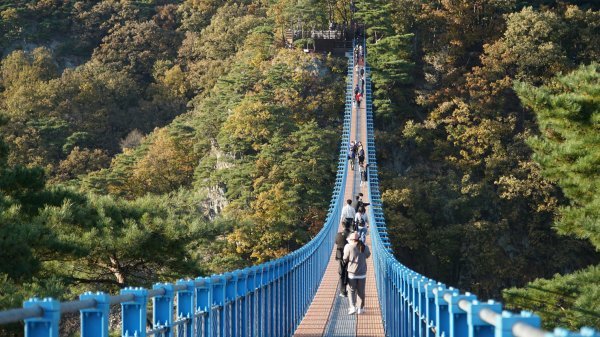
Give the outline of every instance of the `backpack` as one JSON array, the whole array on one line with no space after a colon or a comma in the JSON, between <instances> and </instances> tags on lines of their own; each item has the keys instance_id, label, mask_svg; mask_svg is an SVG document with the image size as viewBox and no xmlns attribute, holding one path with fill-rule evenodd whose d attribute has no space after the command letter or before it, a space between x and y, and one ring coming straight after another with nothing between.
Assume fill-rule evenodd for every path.
<instances>
[{"instance_id":1,"label":"backpack","mask_svg":"<svg viewBox=\"0 0 600 337\"><path fill-rule=\"evenodd\" d=\"M359 225L360 227L364 227L366 223L364 219L364 218L361 217L359 221Z\"/></svg>"},{"instance_id":2,"label":"backpack","mask_svg":"<svg viewBox=\"0 0 600 337\"><path fill-rule=\"evenodd\" d=\"M357 222L355 219L354 224L354 228L357 229L359 228L357 227L364 227L365 225L365 220L361 217Z\"/></svg>"}]
</instances>

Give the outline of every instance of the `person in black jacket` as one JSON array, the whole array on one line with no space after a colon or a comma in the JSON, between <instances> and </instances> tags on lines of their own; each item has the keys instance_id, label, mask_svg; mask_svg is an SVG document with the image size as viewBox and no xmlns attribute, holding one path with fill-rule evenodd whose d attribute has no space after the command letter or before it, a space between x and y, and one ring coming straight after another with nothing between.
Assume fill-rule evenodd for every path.
<instances>
[{"instance_id":1,"label":"person in black jacket","mask_svg":"<svg viewBox=\"0 0 600 337\"><path fill-rule=\"evenodd\" d=\"M347 288L348 280L347 263L343 259L344 248L347 243L347 238L350 233L350 229L346 227L342 232L337 233L335 241L336 247L336 259L339 263L339 267L338 271L340 278L340 292L339 296L343 297L347 297Z\"/></svg>"},{"instance_id":2,"label":"person in black jacket","mask_svg":"<svg viewBox=\"0 0 600 337\"><path fill-rule=\"evenodd\" d=\"M359 194L355 196L355 200L351 202L353 203L350 205L355 209L355 213L361 207L365 207L369 205L370 205L370 203L366 203L362 201L363 193L359 193Z\"/></svg>"},{"instance_id":3,"label":"person in black jacket","mask_svg":"<svg viewBox=\"0 0 600 337\"><path fill-rule=\"evenodd\" d=\"M357 211L360 205L359 205L361 202L360 197L361 196L357 195L355 196L355 200L353 200L351 204L352 208L354 208L355 212Z\"/></svg>"}]
</instances>

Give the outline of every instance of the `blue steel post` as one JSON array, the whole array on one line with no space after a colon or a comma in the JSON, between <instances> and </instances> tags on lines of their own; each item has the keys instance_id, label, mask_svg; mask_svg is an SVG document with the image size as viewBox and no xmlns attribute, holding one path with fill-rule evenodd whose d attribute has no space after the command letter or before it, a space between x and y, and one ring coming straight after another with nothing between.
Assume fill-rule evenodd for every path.
<instances>
[{"instance_id":1,"label":"blue steel post","mask_svg":"<svg viewBox=\"0 0 600 337\"><path fill-rule=\"evenodd\" d=\"M224 306L228 312L227 317L228 317L226 326L228 330L224 336L236 336L237 334L235 328L237 317L236 313L238 305L236 300L237 292L236 293L238 279L237 276L238 272L234 272L225 274L225 303L228 303Z\"/></svg>"},{"instance_id":2,"label":"blue steel post","mask_svg":"<svg viewBox=\"0 0 600 337\"><path fill-rule=\"evenodd\" d=\"M408 311L408 303L409 299L407 297L407 291L406 274L406 270L400 270L400 288L402 296L401 305L401 336L409 336Z\"/></svg>"},{"instance_id":3,"label":"blue steel post","mask_svg":"<svg viewBox=\"0 0 600 337\"><path fill-rule=\"evenodd\" d=\"M493 311L497 313L501 313L502 307L500 303L490 300L486 304L475 300L469 303L467 310L468 337L494 337L495 327L485 322L480 318L480 314L481 310L485 308Z\"/></svg>"},{"instance_id":4,"label":"blue steel post","mask_svg":"<svg viewBox=\"0 0 600 337\"><path fill-rule=\"evenodd\" d=\"M388 265L388 268L381 268L381 270L387 271L381 276L384 282L380 282L380 287L385 290L382 292L389 295L384 297L380 301L385 304L387 308L386 313L382 316L385 322L384 326L387 331L393 335L397 334L395 327L399 318L397 310L401 302L398 302L398 282L397 278L398 270L395 265Z\"/></svg>"},{"instance_id":5,"label":"blue steel post","mask_svg":"<svg viewBox=\"0 0 600 337\"><path fill-rule=\"evenodd\" d=\"M390 311L385 314L385 317L390 316L391 319L386 318L384 328L387 334L394 336L398 334L398 326L400 315L399 309L401 302L399 301L400 297L398 278L398 270L397 266L390 266L388 273L388 278L383 283L376 279L376 284L386 288L386 297L390 297L391 305ZM380 259L378 259L377 266L381 265ZM372 247L376 247L375 242Z\"/></svg>"},{"instance_id":6,"label":"blue steel post","mask_svg":"<svg viewBox=\"0 0 600 337\"><path fill-rule=\"evenodd\" d=\"M271 337L271 330L270 328L272 319L271 318L272 309L271 296L271 285L270 281L271 267L271 262L267 262L263 270L262 277L262 286L264 296L262 298L262 306L264 319L263 324L263 337Z\"/></svg>"},{"instance_id":7,"label":"blue steel post","mask_svg":"<svg viewBox=\"0 0 600 337\"><path fill-rule=\"evenodd\" d=\"M262 265L258 267L257 272L255 278L255 284L256 288L255 297L256 308L255 315L256 319L255 330L255 336L260 337L264 336L264 312L263 308L264 302L264 291L263 282L264 266Z\"/></svg>"},{"instance_id":8,"label":"blue steel post","mask_svg":"<svg viewBox=\"0 0 600 337\"><path fill-rule=\"evenodd\" d=\"M394 317L389 314L394 312L394 308L397 304L394 296L385 296L381 302L381 305L385 307L385 314L381 315L384 321L384 326L386 329L391 325L393 325ZM393 294L393 286L392 277L394 274L395 267L391 265L387 265L385 268L381 268L382 273L381 277L387 281L380 284L382 288L383 293L391 295Z\"/></svg>"},{"instance_id":9,"label":"blue steel post","mask_svg":"<svg viewBox=\"0 0 600 337\"><path fill-rule=\"evenodd\" d=\"M213 324L211 323L214 319L212 311L211 312L212 295L211 278L207 277L203 278L199 277L200 278L196 278L196 312L202 312L206 313L205 318L200 317L201 322L199 326L202 331L203 329L206 335L202 337L210 337L214 336L212 329Z\"/></svg>"},{"instance_id":10,"label":"blue steel post","mask_svg":"<svg viewBox=\"0 0 600 337\"><path fill-rule=\"evenodd\" d=\"M309 285L309 291L303 294L303 298L302 313L307 308L310 303L310 297L307 295L313 291L312 284L311 279L312 281L312 269L311 267L313 262L310 257L306 249L303 253L304 257L303 268L304 270L303 275L303 279L304 277L303 284Z\"/></svg>"},{"instance_id":11,"label":"blue steel post","mask_svg":"<svg viewBox=\"0 0 600 337\"><path fill-rule=\"evenodd\" d=\"M410 286L410 280L412 277L412 272L406 271L405 270L403 282L404 286L405 304L405 316L404 314L405 322L405 336L415 336L412 333L412 325L411 304L412 306L411 299L411 294L412 292Z\"/></svg>"},{"instance_id":12,"label":"blue steel post","mask_svg":"<svg viewBox=\"0 0 600 337\"><path fill-rule=\"evenodd\" d=\"M195 285L194 281L178 280L176 284L179 285L185 285L186 289L177 291L177 318L188 318L188 321L185 323L186 327L186 333L184 337L192 337L193 333L193 330L195 326L194 321L195 308L194 297L194 293Z\"/></svg>"},{"instance_id":13,"label":"blue steel post","mask_svg":"<svg viewBox=\"0 0 600 337\"><path fill-rule=\"evenodd\" d=\"M401 322L401 317L402 313L401 309L402 305L401 280L400 275L401 271L399 265L394 265L393 268L392 281L391 279L394 305L394 309L391 313L393 319L391 321L391 329L388 333L392 336L397 336L400 334Z\"/></svg>"},{"instance_id":14,"label":"blue steel post","mask_svg":"<svg viewBox=\"0 0 600 337\"><path fill-rule=\"evenodd\" d=\"M306 284L310 285L310 291L305 293L304 296L304 302L302 308L302 312L303 312L309 307L310 303L310 298L309 293L313 291L312 280L313 275L312 274L312 266L313 262L311 258L310 259L310 254L307 250L303 253L305 260L304 265L305 271L306 269L305 280Z\"/></svg>"},{"instance_id":15,"label":"blue steel post","mask_svg":"<svg viewBox=\"0 0 600 337\"><path fill-rule=\"evenodd\" d=\"M278 267L278 273L277 278L278 276L278 317L277 322L278 326L277 335L281 336L285 335L285 307L284 290L285 292L284 285L285 275L287 271L287 264L285 258L279 260Z\"/></svg>"},{"instance_id":16,"label":"blue steel post","mask_svg":"<svg viewBox=\"0 0 600 337\"><path fill-rule=\"evenodd\" d=\"M37 297L24 302L23 307L28 308L38 306L43 309L43 316L34 318L25 319L25 337L58 337L60 316L60 302L51 298L38 299Z\"/></svg>"},{"instance_id":17,"label":"blue steel post","mask_svg":"<svg viewBox=\"0 0 600 337\"><path fill-rule=\"evenodd\" d=\"M467 313L459 307L459 301L464 300L471 301L476 299L476 297L467 292L465 295L454 294L451 298L451 302L449 304L449 316L450 322L449 326L450 332L450 337L464 337L468 335L468 330Z\"/></svg>"},{"instance_id":18,"label":"blue steel post","mask_svg":"<svg viewBox=\"0 0 600 337\"><path fill-rule=\"evenodd\" d=\"M291 335L295 328L293 318L293 314L294 304L293 299L294 297L292 293L291 283L294 276L294 256L290 255L286 261L287 266L286 268L287 272L285 275L285 283L283 291L285 295L285 299L286 303L285 308L285 335L287 336Z\"/></svg>"},{"instance_id":19,"label":"blue steel post","mask_svg":"<svg viewBox=\"0 0 600 337\"><path fill-rule=\"evenodd\" d=\"M211 287L212 299L210 305L210 311L213 318L210 329L214 335L220 337L224 336L224 304L225 300L224 277L223 275L212 275L211 278Z\"/></svg>"},{"instance_id":20,"label":"blue steel post","mask_svg":"<svg viewBox=\"0 0 600 337\"><path fill-rule=\"evenodd\" d=\"M263 281L264 265L261 265L257 267L255 275L255 305L255 337L261 337L265 335L263 333L264 327L263 321L264 317L264 312L263 308L264 298L264 285Z\"/></svg>"},{"instance_id":21,"label":"blue steel post","mask_svg":"<svg viewBox=\"0 0 600 337\"><path fill-rule=\"evenodd\" d=\"M165 289L165 295L160 295L153 297L153 327L156 328L162 327L167 328L163 336L166 337L172 337L173 307L174 309L174 292L172 284L158 283L153 286L153 289Z\"/></svg>"},{"instance_id":22,"label":"blue steel post","mask_svg":"<svg viewBox=\"0 0 600 337\"><path fill-rule=\"evenodd\" d=\"M396 327L395 331L393 335L396 336L400 336L402 332L403 324L402 320L403 310L403 301L401 267L400 269L398 265L395 269L395 275L393 276L395 280L395 292L397 292L396 300L397 299L396 311L395 315L393 312L394 321L396 321ZM380 259L378 263L379 265L383 265L384 261ZM378 280L379 284L385 280Z\"/></svg>"},{"instance_id":23,"label":"blue steel post","mask_svg":"<svg viewBox=\"0 0 600 337\"><path fill-rule=\"evenodd\" d=\"M284 333L286 336L291 334L295 327L293 326L292 311L293 304L292 301L293 297L291 283L292 278L294 273L293 266L293 256L289 256L286 260L286 272L284 280L284 288L285 322L285 328Z\"/></svg>"},{"instance_id":24,"label":"blue steel post","mask_svg":"<svg viewBox=\"0 0 600 337\"><path fill-rule=\"evenodd\" d=\"M273 336L281 336L280 327L281 323L280 292L280 281L279 276L281 271L280 268L280 264L281 260L279 259L274 262L274 279L271 281L274 286L274 313L273 317L274 319Z\"/></svg>"},{"instance_id":25,"label":"blue steel post","mask_svg":"<svg viewBox=\"0 0 600 337\"><path fill-rule=\"evenodd\" d=\"M295 280L297 276L298 271L295 265L296 261L296 256L290 259L290 264L291 272L288 283L288 292L291 294L287 297L290 299L289 311L288 315L290 322L291 329L290 333L294 331L297 326L297 322L295 318L295 308L297 304L297 289L299 289L295 287Z\"/></svg>"},{"instance_id":26,"label":"blue steel post","mask_svg":"<svg viewBox=\"0 0 600 337\"><path fill-rule=\"evenodd\" d=\"M264 266L261 277L262 289L263 294L262 299L262 307L263 317L262 336L267 337L271 337L270 330L270 316L272 307L270 303L270 284L269 280L270 270L270 262L267 262Z\"/></svg>"},{"instance_id":27,"label":"blue steel post","mask_svg":"<svg viewBox=\"0 0 600 337\"><path fill-rule=\"evenodd\" d=\"M81 324L80 329L81 337L109 337L109 318L110 296L107 294L100 292L95 293L87 292L79 296L80 300L87 300L91 299L95 301L97 305L93 308L85 309L80 310L80 316Z\"/></svg>"},{"instance_id":28,"label":"blue steel post","mask_svg":"<svg viewBox=\"0 0 600 337\"><path fill-rule=\"evenodd\" d=\"M255 315L256 311L255 304L256 297L255 276L257 267L251 267L247 275L247 287L248 295L246 299L248 302L247 309L248 307L248 313L247 315L248 319L247 328L248 330L245 336L252 337L256 335L254 334L256 323Z\"/></svg>"},{"instance_id":29,"label":"blue steel post","mask_svg":"<svg viewBox=\"0 0 600 337\"><path fill-rule=\"evenodd\" d=\"M398 307L398 313L397 317L398 323L398 329L396 335L401 336L404 331L404 293L403 284L402 269L397 267L397 275L395 276L397 285L396 285L399 296ZM385 261L381 261L381 265L385 263Z\"/></svg>"},{"instance_id":30,"label":"blue steel post","mask_svg":"<svg viewBox=\"0 0 600 337\"><path fill-rule=\"evenodd\" d=\"M291 289L296 289L293 295L294 297L293 303L294 301L293 313L294 327L297 327L299 324L299 316L301 301L301 292L297 290L301 289L300 288L301 268L300 264L301 252L299 252L294 260L294 265L295 265L293 281Z\"/></svg>"},{"instance_id":31,"label":"blue steel post","mask_svg":"<svg viewBox=\"0 0 600 337\"><path fill-rule=\"evenodd\" d=\"M274 305L274 269L274 264L272 261L267 263L266 286L267 291L266 294L267 297L266 302L266 319L267 321L265 326L267 330L265 336L270 337L274 336L274 314L275 310Z\"/></svg>"},{"instance_id":32,"label":"blue steel post","mask_svg":"<svg viewBox=\"0 0 600 337\"><path fill-rule=\"evenodd\" d=\"M282 258L282 272L280 280L280 293L281 295L280 300L281 310L280 314L281 328L281 335L287 336L291 333L288 330L288 298L287 294L289 291L287 284L289 274L291 273L289 261L290 260L289 255Z\"/></svg>"},{"instance_id":33,"label":"blue steel post","mask_svg":"<svg viewBox=\"0 0 600 337\"><path fill-rule=\"evenodd\" d=\"M281 300L282 296L282 284L281 280L282 278L283 268L282 259L278 259L276 262L276 273L275 277L276 277L275 283L276 297L275 295L276 301L276 307L275 314L276 312L275 323L276 326L275 331L275 336L282 336L283 334L282 329L282 325L284 317L284 312L282 306Z\"/></svg>"},{"instance_id":34,"label":"blue steel post","mask_svg":"<svg viewBox=\"0 0 600 337\"><path fill-rule=\"evenodd\" d=\"M412 285L412 281L414 273L413 271L408 271L408 269L405 273L405 299L407 304L405 313L407 321L407 334L411 336L415 336L414 334L413 319L413 311L412 307L413 305L412 298L413 292Z\"/></svg>"},{"instance_id":35,"label":"blue steel post","mask_svg":"<svg viewBox=\"0 0 600 337\"><path fill-rule=\"evenodd\" d=\"M500 316L497 317L495 324L495 337L513 337L512 327L517 323L525 323L534 327L540 327L541 323L539 316L527 311L521 311L521 314L515 314L507 311L503 311Z\"/></svg>"},{"instance_id":36,"label":"blue steel post","mask_svg":"<svg viewBox=\"0 0 600 337\"><path fill-rule=\"evenodd\" d=\"M449 312L449 305L443 297L446 294L454 295L452 294L458 294L458 290L451 287L447 289L445 289L438 287L435 293L436 313L436 321L437 325L436 332L436 337L449 337L449 331L450 327L449 320L450 313Z\"/></svg>"},{"instance_id":37,"label":"blue steel post","mask_svg":"<svg viewBox=\"0 0 600 337\"><path fill-rule=\"evenodd\" d=\"M419 336L424 337L427 335L426 313L427 307L427 301L426 290L425 286L429 281L427 278L423 277L417 282L418 287L417 288L417 294L419 301L419 310L417 319L419 323Z\"/></svg>"},{"instance_id":38,"label":"blue steel post","mask_svg":"<svg viewBox=\"0 0 600 337\"><path fill-rule=\"evenodd\" d=\"M425 285L426 291L426 299L427 297L426 306L426 312L427 330L426 337L432 337L432 332L431 328L438 325L437 324L435 298L435 294L433 293L433 289L441 288L445 290L445 285L439 283L429 282Z\"/></svg>"},{"instance_id":39,"label":"blue steel post","mask_svg":"<svg viewBox=\"0 0 600 337\"><path fill-rule=\"evenodd\" d=\"M121 303L122 313L122 336L133 336L137 334L137 337L146 337L146 321L147 315L146 311L147 303L147 290L143 288L126 288L121 290L121 295L133 294L135 298L131 301Z\"/></svg>"},{"instance_id":40,"label":"blue steel post","mask_svg":"<svg viewBox=\"0 0 600 337\"><path fill-rule=\"evenodd\" d=\"M411 308L410 310L411 320L412 336L418 336L418 324L419 324L417 315L418 307L417 308L418 302L418 295L417 286L419 275L415 273L413 273L410 279L410 288Z\"/></svg>"},{"instance_id":41,"label":"blue steel post","mask_svg":"<svg viewBox=\"0 0 600 337\"><path fill-rule=\"evenodd\" d=\"M413 336L418 336L419 331L418 327L419 323L418 318L418 300L419 302L417 286L420 275L416 273L414 273L410 281L412 306L411 310L412 322L412 326Z\"/></svg>"},{"instance_id":42,"label":"blue steel post","mask_svg":"<svg viewBox=\"0 0 600 337\"><path fill-rule=\"evenodd\" d=\"M247 336L246 324L247 318L246 298L247 290L247 283L248 268L240 271L236 272L237 283L236 284L236 300L238 309L236 314L238 318L237 318L234 330L236 332L235 336Z\"/></svg>"}]
</instances>

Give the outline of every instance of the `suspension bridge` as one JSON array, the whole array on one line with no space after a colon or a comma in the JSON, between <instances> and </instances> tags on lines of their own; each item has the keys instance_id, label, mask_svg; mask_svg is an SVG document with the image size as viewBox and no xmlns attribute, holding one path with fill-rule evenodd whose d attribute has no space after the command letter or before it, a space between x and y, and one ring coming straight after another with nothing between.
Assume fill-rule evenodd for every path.
<instances>
[{"instance_id":1,"label":"suspension bridge","mask_svg":"<svg viewBox=\"0 0 600 337\"><path fill-rule=\"evenodd\" d=\"M85 292L76 301L62 302L49 298L33 298L25 302L22 308L0 312L0 324L23 321L25 337L58 337L62 314L80 313L80 337L109 337L110 307L121 305L120 336L199 337L231 337L236 336L269 337L291 336L304 337L314 336L483 337L600 337L600 333L588 327L574 332L558 328L551 332L542 330L540 318L529 312L504 312L501 303L479 299L473 294L465 293L410 270L395 259L392 253L386 229L379 186L375 146L370 71L365 54L365 96L360 108L353 104L353 89L358 80L353 57L349 56L343 129L340 146L337 175L325 225L315 238L300 249L274 261L224 274L181 280L173 284L155 284L152 289L124 288L117 296L98 292ZM361 191L368 203L369 232L367 243L373 253L368 265L365 314L348 315L348 299L339 297L338 264L335 260L334 238L340 227L341 210L344 200L351 198ZM350 140L358 140L365 144L369 166L367 183L359 187L358 171L349 169L346 152ZM147 317L151 307L151 318Z\"/></svg>"}]
</instances>

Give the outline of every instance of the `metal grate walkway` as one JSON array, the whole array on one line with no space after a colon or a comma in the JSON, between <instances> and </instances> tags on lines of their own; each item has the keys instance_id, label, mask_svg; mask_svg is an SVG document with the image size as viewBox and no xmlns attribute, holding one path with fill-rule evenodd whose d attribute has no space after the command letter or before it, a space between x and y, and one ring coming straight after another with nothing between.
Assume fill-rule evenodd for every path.
<instances>
[{"instance_id":1,"label":"metal grate walkway","mask_svg":"<svg viewBox=\"0 0 600 337\"><path fill-rule=\"evenodd\" d=\"M369 337L385 336L377 292L374 274L373 256L367 260L368 268L366 287L366 301L365 305L366 313L359 315L348 315L348 299L339 296L339 286L338 263L335 259L335 247L334 247L324 276L320 286L305 316L293 336L298 337L352 337L356 336ZM350 140L360 140L366 150L367 136L365 103L364 99L359 110L351 100L346 99L346 103L351 105L351 117ZM348 170L344 200L353 198L359 191L363 191L365 201L369 202L367 187L360 189L360 177L357 164L356 170ZM352 80L348 85L351 91L357 83L356 74L353 70ZM367 236L367 245L371 246L370 236ZM374 223L371 218L368 223Z\"/></svg>"}]
</instances>

